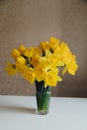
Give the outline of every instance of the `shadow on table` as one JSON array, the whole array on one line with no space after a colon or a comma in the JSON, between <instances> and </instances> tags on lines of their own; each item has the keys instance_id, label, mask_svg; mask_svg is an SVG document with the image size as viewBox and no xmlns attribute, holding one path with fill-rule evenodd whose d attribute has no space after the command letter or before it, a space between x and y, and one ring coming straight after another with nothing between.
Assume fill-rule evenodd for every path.
<instances>
[{"instance_id":1,"label":"shadow on table","mask_svg":"<svg viewBox=\"0 0 87 130\"><path fill-rule=\"evenodd\" d=\"M36 109L34 108L29 108L18 106L0 106L0 113L6 113L4 112L14 113L18 113L16 114L21 113L26 113L29 114L27 113L32 114L36 114Z\"/></svg>"}]
</instances>

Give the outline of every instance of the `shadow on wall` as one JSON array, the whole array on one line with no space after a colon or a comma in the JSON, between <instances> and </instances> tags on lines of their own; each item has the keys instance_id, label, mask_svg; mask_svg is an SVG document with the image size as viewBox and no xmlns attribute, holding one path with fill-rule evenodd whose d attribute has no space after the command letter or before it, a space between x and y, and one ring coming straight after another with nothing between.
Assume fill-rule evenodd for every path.
<instances>
[{"instance_id":1,"label":"shadow on wall","mask_svg":"<svg viewBox=\"0 0 87 130\"><path fill-rule=\"evenodd\" d=\"M5 4L7 4L8 0L0 0L0 5Z\"/></svg>"},{"instance_id":2,"label":"shadow on wall","mask_svg":"<svg viewBox=\"0 0 87 130\"><path fill-rule=\"evenodd\" d=\"M87 0L82 0L82 1L87 3Z\"/></svg>"}]
</instances>

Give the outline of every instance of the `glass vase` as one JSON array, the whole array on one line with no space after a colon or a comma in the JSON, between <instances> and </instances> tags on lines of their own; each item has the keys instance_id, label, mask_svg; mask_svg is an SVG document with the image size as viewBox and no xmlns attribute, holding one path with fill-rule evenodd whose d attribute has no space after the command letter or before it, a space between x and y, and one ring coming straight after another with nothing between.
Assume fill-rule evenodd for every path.
<instances>
[{"instance_id":1,"label":"glass vase","mask_svg":"<svg viewBox=\"0 0 87 130\"><path fill-rule=\"evenodd\" d=\"M46 91L48 92L36 92L36 96L37 106L37 112L38 114L43 115L49 113L50 99L51 95L51 91Z\"/></svg>"},{"instance_id":2,"label":"glass vase","mask_svg":"<svg viewBox=\"0 0 87 130\"><path fill-rule=\"evenodd\" d=\"M36 97L37 107L37 111L36 109L37 114L42 115L48 114L49 112L50 101L51 95L51 87L47 86L45 89L44 84L44 82L36 82Z\"/></svg>"}]
</instances>

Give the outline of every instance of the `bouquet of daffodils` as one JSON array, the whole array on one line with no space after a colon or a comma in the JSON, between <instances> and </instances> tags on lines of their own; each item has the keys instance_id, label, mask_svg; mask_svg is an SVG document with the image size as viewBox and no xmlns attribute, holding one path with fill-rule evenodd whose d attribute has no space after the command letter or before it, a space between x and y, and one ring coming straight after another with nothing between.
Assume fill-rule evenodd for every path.
<instances>
[{"instance_id":1,"label":"bouquet of daffodils","mask_svg":"<svg viewBox=\"0 0 87 130\"><path fill-rule=\"evenodd\" d=\"M46 89L47 86L56 86L58 82L62 81L62 79L59 74L59 71L60 67L63 67L62 75L64 75L66 71L70 74L73 75L75 75L75 73L78 68L78 66L76 61L76 57L77 56L73 55L68 46L65 42L62 42L58 39L54 37L51 37L49 41L44 41L40 43L38 47L31 47L27 48L23 45L21 45L17 48L19 49L13 49L11 53L12 58L14 59L14 63L13 64L9 62L8 62L6 67L5 69L9 75L13 75L18 73L20 74L27 80L31 83L37 82L41 82L44 81L44 85Z\"/></svg>"}]
</instances>

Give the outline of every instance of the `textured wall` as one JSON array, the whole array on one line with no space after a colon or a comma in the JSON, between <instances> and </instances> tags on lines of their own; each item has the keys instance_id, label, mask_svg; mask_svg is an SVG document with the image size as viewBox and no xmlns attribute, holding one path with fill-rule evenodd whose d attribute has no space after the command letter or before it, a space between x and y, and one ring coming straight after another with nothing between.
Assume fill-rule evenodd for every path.
<instances>
[{"instance_id":1,"label":"textured wall","mask_svg":"<svg viewBox=\"0 0 87 130\"><path fill-rule=\"evenodd\" d=\"M86 50L87 46L87 0L0 0L0 94L17 95L34 95L35 93L35 86L30 84L26 80L21 77L10 77L4 72L4 68L6 63L6 61L11 60L10 55L11 50L16 47L17 48L18 47L20 43L22 43L27 47L33 45L38 45L39 42L45 40L49 40L50 36L54 36L58 38L67 42L71 49L74 54L76 54L78 63L80 67L75 77L73 77L67 74L63 77L63 82L59 84L56 88L53 88L52 95L59 96L64 96L87 97L87 72L86 74L87 68L87 54Z\"/></svg>"}]
</instances>

